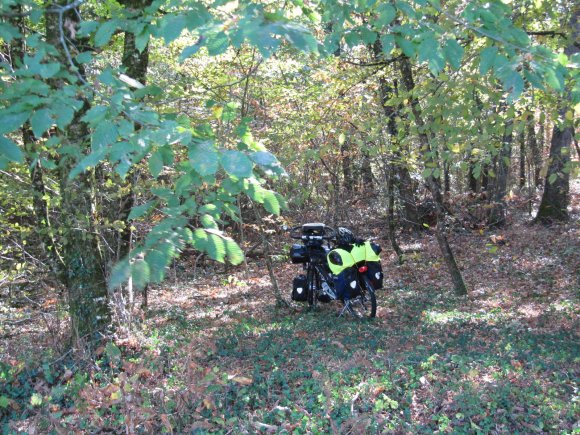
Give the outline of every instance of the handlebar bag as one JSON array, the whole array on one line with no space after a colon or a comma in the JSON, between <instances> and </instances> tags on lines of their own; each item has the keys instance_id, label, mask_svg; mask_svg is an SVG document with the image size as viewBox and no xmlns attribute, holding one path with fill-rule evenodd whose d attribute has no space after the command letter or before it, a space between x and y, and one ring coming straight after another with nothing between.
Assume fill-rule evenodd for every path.
<instances>
[{"instance_id":1,"label":"handlebar bag","mask_svg":"<svg viewBox=\"0 0 580 435\"><path fill-rule=\"evenodd\" d=\"M292 263L295 264L306 263L308 258L307 257L307 250L306 246L299 244L293 244L291 248L290 249L290 258Z\"/></svg>"},{"instance_id":2,"label":"handlebar bag","mask_svg":"<svg viewBox=\"0 0 580 435\"><path fill-rule=\"evenodd\" d=\"M291 296L291 299L295 301L303 302L307 300L307 280L306 276L302 274L298 276L293 279L293 288Z\"/></svg>"}]
</instances>

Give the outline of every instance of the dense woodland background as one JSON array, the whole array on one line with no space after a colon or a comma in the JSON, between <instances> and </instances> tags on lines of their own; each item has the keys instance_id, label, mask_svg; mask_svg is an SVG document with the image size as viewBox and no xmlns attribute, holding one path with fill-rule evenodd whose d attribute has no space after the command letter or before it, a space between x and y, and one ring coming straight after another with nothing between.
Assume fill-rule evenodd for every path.
<instances>
[{"instance_id":1,"label":"dense woodland background","mask_svg":"<svg viewBox=\"0 0 580 435\"><path fill-rule=\"evenodd\" d=\"M580 109L578 4L557 0L274 1L79 0L1 0L0 17L0 421L4 432L223 433L571 433L578 430L578 374L579 203L577 122ZM376 320L365 322L335 317L339 307L331 302L314 313L289 299L293 277L301 271L287 259L291 240L281 228L311 221L349 227L359 236L380 241L385 279Z\"/></svg>"}]
</instances>

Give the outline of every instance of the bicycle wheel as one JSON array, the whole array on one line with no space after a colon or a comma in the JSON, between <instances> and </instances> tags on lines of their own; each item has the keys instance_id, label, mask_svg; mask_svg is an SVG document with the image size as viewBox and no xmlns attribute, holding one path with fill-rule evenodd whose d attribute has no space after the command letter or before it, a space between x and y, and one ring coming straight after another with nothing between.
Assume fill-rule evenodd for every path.
<instances>
[{"instance_id":1,"label":"bicycle wheel","mask_svg":"<svg viewBox=\"0 0 580 435\"><path fill-rule=\"evenodd\" d=\"M307 277L307 297L308 303L311 308L316 308L317 302L317 290L318 286L317 279L317 274L313 266L311 264L308 266Z\"/></svg>"},{"instance_id":2,"label":"bicycle wheel","mask_svg":"<svg viewBox=\"0 0 580 435\"><path fill-rule=\"evenodd\" d=\"M351 313L354 317L361 318L374 318L376 314L377 305L375 292L374 288L367 278L364 277L363 281L358 284L361 286L360 293L357 297L347 300L345 303L347 311Z\"/></svg>"}]
</instances>

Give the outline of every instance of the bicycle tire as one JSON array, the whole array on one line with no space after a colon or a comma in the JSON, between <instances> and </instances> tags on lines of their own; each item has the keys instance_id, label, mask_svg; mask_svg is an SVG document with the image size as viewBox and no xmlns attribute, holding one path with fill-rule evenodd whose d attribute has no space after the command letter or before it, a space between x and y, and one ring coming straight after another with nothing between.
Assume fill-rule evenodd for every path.
<instances>
[{"instance_id":1,"label":"bicycle tire","mask_svg":"<svg viewBox=\"0 0 580 435\"><path fill-rule=\"evenodd\" d=\"M317 274L312 264L310 264L308 268L307 275L307 298L308 304L310 308L315 309L317 302L317 281L316 283Z\"/></svg>"},{"instance_id":2,"label":"bicycle tire","mask_svg":"<svg viewBox=\"0 0 580 435\"><path fill-rule=\"evenodd\" d=\"M377 304L375 290L371 283L369 282L368 278L364 277L363 282L358 284L361 286L360 295L346 302L349 304L348 310L354 317L361 318L375 318L376 316Z\"/></svg>"}]
</instances>

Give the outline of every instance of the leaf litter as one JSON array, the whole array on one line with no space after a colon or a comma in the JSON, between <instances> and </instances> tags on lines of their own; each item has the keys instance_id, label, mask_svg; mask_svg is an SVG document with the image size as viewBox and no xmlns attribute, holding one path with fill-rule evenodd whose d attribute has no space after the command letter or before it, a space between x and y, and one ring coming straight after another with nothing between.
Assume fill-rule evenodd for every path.
<instances>
[{"instance_id":1,"label":"leaf litter","mask_svg":"<svg viewBox=\"0 0 580 435\"><path fill-rule=\"evenodd\" d=\"M289 300L293 278L300 268L283 260L275 264L275 274L288 306L278 308L263 259L252 259L248 265L217 274L215 270L191 279L186 259L177 281L149 289L151 305L134 332L102 348L93 365L83 365L54 351L54 344L64 333L61 308L52 293L21 313L2 300L1 321L6 338L0 346L3 375L0 397L1 422L13 430L66 433L79 430L123 432L309 433L524 432L571 432L578 429L578 303L579 229L576 221L555 228L532 227L523 219L514 219L508 227L491 235L478 230L451 233L450 240L470 289L468 297L455 297L432 233L427 229L418 239L403 235L402 244L407 250L407 261L398 267L384 239L385 290L380 291L378 317L370 323L336 317L338 304L323 304L317 313ZM24 315L48 321L18 324L18 335L12 325ZM276 235L280 247L287 243L283 235Z\"/></svg>"}]
</instances>

